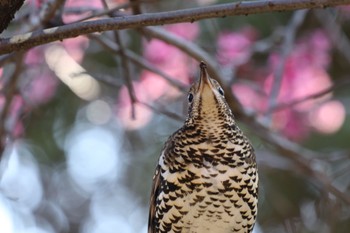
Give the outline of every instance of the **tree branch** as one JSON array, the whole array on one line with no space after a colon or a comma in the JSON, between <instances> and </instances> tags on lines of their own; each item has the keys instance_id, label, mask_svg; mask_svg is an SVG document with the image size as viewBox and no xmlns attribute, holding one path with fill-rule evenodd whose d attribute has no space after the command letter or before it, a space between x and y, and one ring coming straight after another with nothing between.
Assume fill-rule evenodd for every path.
<instances>
[{"instance_id":1,"label":"tree branch","mask_svg":"<svg viewBox=\"0 0 350 233\"><path fill-rule=\"evenodd\" d=\"M22 64L23 57L23 53L18 53L15 62L15 68L7 84L6 83L6 88L4 88L4 95L6 100L3 107L2 111L0 113L0 160L1 158L2 153L3 154L5 147L5 139L8 133L6 127L6 120L9 115L13 98L14 97L17 90L17 87L20 75L22 71L23 63Z\"/></svg>"},{"instance_id":2,"label":"tree branch","mask_svg":"<svg viewBox=\"0 0 350 233\"><path fill-rule=\"evenodd\" d=\"M291 101L287 103L283 103L270 107L265 113L265 114L269 114L271 113L280 111L285 109L294 107L294 106L307 101L310 100L319 98L332 92L336 89L344 87L350 85L350 80L341 80L335 84L316 93L303 97L292 100Z\"/></svg>"},{"instance_id":3,"label":"tree branch","mask_svg":"<svg viewBox=\"0 0 350 233\"><path fill-rule=\"evenodd\" d=\"M197 20L230 16L237 15L245 15L263 13L275 11L288 11L300 9L322 8L350 4L350 0L296 0L292 1L288 0L273 0L267 1L249 1L216 5L165 12L156 13L125 16L115 18L98 20L86 22L75 23L58 27L51 28L14 36L11 38L4 38L0 40L0 54L4 54L20 50L28 49L35 46L69 38L75 37L80 35L111 30L117 30L141 27L155 25L160 25L184 22L193 22Z\"/></svg>"},{"instance_id":4,"label":"tree branch","mask_svg":"<svg viewBox=\"0 0 350 233\"><path fill-rule=\"evenodd\" d=\"M271 91L268 101L268 107L269 109L273 107L277 104L280 91L282 84L284 73L285 68L288 57L293 48L296 33L299 28L304 20L308 11L306 10L295 11L291 20L287 26L284 32L284 41L282 45L282 50L280 54L280 60L275 69ZM267 117L271 123L272 114L267 114Z\"/></svg>"},{"instance_id":5,"label":"tree branch","mask_svg":"<svg viewBox=\"0 0 350 233\"><path fill-rule=\"evenodd\" d=\"M125 52L125 57L135 64L143 69L145 69L154 73L165 79L168 82L179 90L185 93L188 88L188 85L182 83L164 72L160 69L156 67L150 62L146 60L146 59L132 51L126 49ZM90 35L89 38L91 38L95 40L103 47L107 50L118 55L120 51L118 46L116 44L105 38L99 37L94 35ZM0 66L1 64L1 59L0 61Z\"/></svg>"}]
</instances>

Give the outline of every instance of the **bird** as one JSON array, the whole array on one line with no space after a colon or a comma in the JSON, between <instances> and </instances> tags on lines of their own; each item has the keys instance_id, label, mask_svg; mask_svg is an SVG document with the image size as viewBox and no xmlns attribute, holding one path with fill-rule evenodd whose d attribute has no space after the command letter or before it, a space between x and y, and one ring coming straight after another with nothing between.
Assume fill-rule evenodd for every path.
<instances>
[{"instance_id":1,"label":"bird","mask_svg":"<svg viewBox=\"0 0 350 233\"><path fill-rule=\"evenodd\" d=\"M148 233L251 233L256 222L258 199L258 172L255 154L252 144L239 128L232 112L225 98L223 89L215 79L209 77L206 63L202 61L199 66L200 70L199 80L192 85L188 93L188 115L182 127L170 136L163 147L153 178L153 184L151 193L148 226Z\"/></svg>"}]
</instances>

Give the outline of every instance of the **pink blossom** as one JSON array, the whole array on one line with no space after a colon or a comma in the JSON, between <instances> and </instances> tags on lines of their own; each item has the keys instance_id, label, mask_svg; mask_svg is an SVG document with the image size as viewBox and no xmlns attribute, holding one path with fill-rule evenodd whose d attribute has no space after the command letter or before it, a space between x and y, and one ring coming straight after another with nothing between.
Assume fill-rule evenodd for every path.
<instances>
[{"instance_id":1,"label":"pink blossom","mask_svg":"<svg viewBox=\"0 0 350 233\"><path fill-rule=\"evenodd\" d=\"M45 46L40 46L35 48L28 51L25 58L25 63L29 66L26 74L26 78L22 85L21 89L23 94L26 98L26 100L30 105L34 106L48 102L54 95L56 91L57 86L59 82L58 81L54 74L48 67L45 60L45 51L50 45ZM80 63L82 60L89 42L87 38L83 36L72 39L65 40L62 44L73 59Z\"/></svg>"},{"instance_id":2,"label":"pink blossom","mask_svg":"<svg viewBox=\"0 0 350 233\"><path fill-rule=\"evenodd\" d=\"M194 61L180 50L173 46L157 39L153 39L144 43L144 57L155 66L171 77L173 77L177 80L185 84L189 84L189 74L192 68ZM147 95L153 96L153 101L159 97L164 95L168 97L177 97L180 93L176 88L172 87L169 83L159 76L147 71L141 73L141 85L145 86L145 91L149 94ZM181 35L182 31L182 26L186 31L188 27L193 27L198 28L192 24L177 24L168 27L167 26L168 30L172 30ZM161 88L156 89L157 86ZM188 36L187 39L191 39ZM191 38L194 36L193 34Z\"/></svg>"},{"instance_id":3,"label":"pink blossom","mask_svg":"<svg viewBox=\"0 0 350 233\"><path fill-rule=\"evenodd\" d=\"M143 88L142 93L143 93L142 97L144 98L143 101L150 102L151 102L157 99L169 91L170 86L166 80L158 75L148 71L143 71L141 75L141 79L138 85Z\"/></svg>"},{"instance_id":4,"label":"pink blossom","mask_svg":"<svg viewBox=\"0 0 350 233\"><path fill-rule=\"evenodd\" d=\"M39 76L33 78L29 84L25 87L24 91L24 95L27 97L26 100L29 104L34 105L38 105L43 104L47 102L53 98L56 92L56 89L58 85L58 79L55 77L53 77L52 73L43 71Z\"/></svg>"},{"instance_id":5,"label":"pink blossom","mask_svg":"<svg viewBox=\"0 0 350 233\"><path fill-rule=\"evenodd\" d=\"M289 103L294 100L299 100L320 92L328 88L332 85L332 81L326 70L330 62L330 43L328 38L324 32L320 30L316 30L301 38L295 46L292 52L287 59L277 100L278 104L285 103ZM274 113L273 118L275 128L281 131L290 138L296 140L300 140L306 137L311 129L310 123L306 120L311 113L310 109L312 109L320 103L326 101L332 94L325 95L321 98L312 98L284 111L284 114L278 113ZM266 80L264 86L267 95L270 95L274 80L274 74L270 74ZM274 71L280 61L278 56L273 54L270 59ZM329 120L336 116L332 115L332 111L328 111Z\"/></svg>"},{"instance_id":6,"label":"pink blossom","mask_svg":"<svg viewBox=\"0 0 350 233\"><path fill-rule=\"evenodd\" d=\"M238 32L224 32L219 34L217 44L217 58L221 65L231 65L238 66L246 63L251 56L252 52L252 45L255 40L255 36L256 32L251 28L245 28Z\"/></svg>"},{"instance_id":7,"label":"pink blossom","mask_svg":"<svg viewBox=\"0 0 350 233\"><path fill-rule=\"evenodd\" d=\"M40 47L36 47L32 49L31 49L26 53L25 60L24 60L26 64L31 66L43 64L45 62L44 55L43 50L44 52L44 46L38 46Z\"/></svg>"},{"instance_id":8,"label":"pink blossom","mask_svg":"<svg viewBox=\"0 0 350 233\"><path fill-rule=\"evenodd\" d=\"M284 111L284 116L281 116L281 113L279 113L275 114L274 119L277 118L276 121L284 121L284 124L279 126L279 129L281 129L283 134L289 138L293 140L298 141L305 139L309 135L310 129L308 125L307 119L305 119L305 114L295 111L289 109Z\"/></svg>"},{"instance_id":9,"label":"pink blossom","mask_svg":"<svg viewBox=\"0 0 350 233\"><path fill-rule=\"evenodd\" d=\"M119 92L119 102L117 105L117 114L118 118L121 122L124 127L130 130L141 128L148 124L151 119L153 114L151 110L139 103L134 103L132 106L127 88L124 85ZM133 82L133 86L137 99L143 102L149 103L148 97L145 93L141 86L139 82ZM132 108L134 108L135 118L132 117Z\"/></svg>"},{"instance_id":10,"label":"pink blossom","mask_svg":"<svg viewBox=\"0 0 350 233\"><path fill-rule=\"evenodd\" d=\"M170 59L174 56L178 56L179 52L177 48L157 39L151 39L151 40L147 42L144 46L144 57L149 61L152 63L156 64L157 66L161 66L169 62Z\"/></svg>"},{"instance_id":11,"label":"pink blossom","mask_svg":"<svg viewBox=\"0 0 350 233\"><path fill-rule=\"evenodd\" d=\"M232 90L235 95L238 99L242 105L251 110L258 110L263 111L262 106L265 104L261 101L265 100L254 90L253 90L251 86L245 84L239 83L237 83L232 86Z\"/></svg>"},{"instance_id":12,"label":"pink blossom","mask_svg":"<svg viewBox=\"0 0 350 233\"><path fill-rule=\"evenodd\" d=\"M288 68L285 70L277 99L277 103L283 103L285 104L297 99L301 99L306 97L320 92L330 87L332 83L330 77L326 71L314 66L310 66L302 69L293 68L295 69ZM330 96L326 95L321 98L307 100L293 107L297 110L307 110L314 105ZM264 88L266 93L270 94L271 92L272 85L274 81L274 75L270 74L267 78L265 82Z\"/></svg>"},{"instance_id":13,"label":"pink blossom","mask_svg":"<svg viewBox=\"0 0 350 233\"><path fill-rule=\"evenodd\" d=\"M27 2L30 4L34 5L37 9L38 8L42 5L40 4L43 4L44 0L28 0Z\"/></svg>"},{"instance_id":14,"label":"pink blossom","mask_svg":"<svg viewBox=\"0 0 350 233\"><path fill-rule=\"evenodd\" d=\"M285 64L285 72L296 72L296 68L301 69L307 68L311 66L317 67L321 68L326 69L330 63L331 59L330 51L331 49L331 43L329 38L324 31L319 29L308 33L304 36L299 39L293 48L291 53L289 55ZM271 53L269 60L272 70L275 70L281 61L279 54Z\"/></svg>"},{"instance_id":15,"label":"pink blossom","mask_svg":"<svg viewBox=\"0 0 350 233\"><path fill-rule=\"evenodd\" d=\"M299 40L297 46L297 50L293 53L299 58L305 58L299 61L299 65L304 65L311 64L315 66L324 67L322 68L327 68L330 63L331 59L330 55L331 43L329 38L326 33L322 30L318 29L310 33L303 37Z\"/></svg>"},{"instance_id":16,"label":"pink blossom","mask_svg":"<svg viewBox=\"0 0 350 233\"><path fill-rule=\"evenodd\" d=\"M168 75L185 84L189 84L189 76L194 64L194 60L175 47L160 40L156 39L153 39L144 43L144 56L148 61ZM140 80L133 83L138 100L145 102L149 104L161 97L168 98L174 98L180 95L181 93L178 89L170 85L168 81L158 75L148 71L141 71ZM120 116L122 122L127 128L132 129L143 126L148 123L152 115L150 110L139 104L135 104L136 119L131 119L131 104L129 98L126 94L126 87L122 87L119 97L119 103L118 116ZM192 40L196 38L198 34L198 24L183 23L166 26L165 29L187 40Z\"/></svg>"},{"instance_id":17,"label":"pink blossom","mask_svg":"<svg viewBox=\"0 0 350 233\"><path fill-rule=\"evenodd\" d=\"M92 8L101 9L103 8L100 0L89 0L88 2L85 0L67 0L65 4L66 9L67 8L71 7L76 8L83 7L87 7L87 6ZM78 15L70 14L63 14L62 18L63 18L64 23L71 23L90 15L90 14L88 11L87 13L83 13Z\"/></svg>"},{"instance_id":18,"label":"pink blossom","mask_svg":"<svg viewBox=\"0 0 350 233\"><path fill-rule=\"evenodd\" d=\"M79 36L79 37L64 40L62 43L65 48L70 56L76 61L79 63L81 63L85 54L85 52L89 44L89 40L87 37L83 36Z\"/></svg>"},{"instance_id":19,"label":"pink blossom","mask_svg":"<svg viewBox=\"0 0 350 233\"><path fill-rule=\"evenodd\" d=\"M331 45L327 36L322 30L315 30L298 40L293 49L286 60L278 95L275 101L277 105L290 103L296 100L304 99L309 96L320 92L332 86L332 80L326 70L330 62L330 55ZM276 111L272 113L272 127L293 140L301 140L307 137L312 127L320 132L334 132L341 126L345 116L341 110L342 103L332 104L328 104L331 93L318 98L312 98L285 109ZM253 109L259 113L268 111L269 106L269 100L275 80L274 71L267 75L263 84L263 90L266 94L257 93L249 86L235 85L233 89L242 103L249 108ZM279 54L272 53L269 59L271 70L275 71L281 61ZM327 114L327 119L336 119L334 124L328 123L324 123L323 117ZM315 118L314 123L307 120L311 118ZM322 103L323 108L317 108ZM321 121L323 126L328 129L321 128Z\"/></svg>"},{"instance_id":20,"label":"pink blossom","mask_svg":"<svg viewBox=\"0 0 350 233\"><path fill-rule=\"evenodd\" d=\"M118 109L118 118L121 122L121 123L126 129L131 130L135 130L143 127L147 125L151 119L153 114L151 110L144 106L139 103L136 103L133 105L135 113L135 118L132 117L132 106L131 104L126 106L122 109Z\"/></svg>"},{"instance_id":21,"label":"pink blossom","mask_svg":"<svg viewBox=\"0 0 350 233\"><path fill-rule=\"evenodd\" d=\"M27 103L31 105L39 105L47 102L54 96L58 84L58 80L54 75L52 71L50 71L46 63L44 53L46 46L41 46L35 48L28 51L25 58L25 62L28 66L26 74L26 78L21 84L21 92L26 99Z\"/></svg>"},{"instance_id":22,"label":"pink blossom","mask_svg":"<svg viewBox=\"0 0 350 233\"><path fill-rule=\"evenodd\" d=\"M167 25L165 28L165 29L171 32L184 39L192 41L196 39L199 33L199 27L197 23L178 23L176 24Z\"/></svg>"},{"instance_id":23,"label":"pink blossom","mask_svg":"<svg viewBox=\"0 0 350 233\"><path fill-rule=\"evenodd\" d=\"M311 67L309 68L301 69L293 84L295 87L293 93L293 99L301 99L306 97L320 92L332 86L332 82L330 77L328 73L323 69L319 69L315 67ZM307 111L313 106L329 98L331 95L331 93L315 99L314 98L303 102L295 106L295 109L303 111Z\"/></svg>"},{"instance_id":24,"label":"pink blossom","mask_svg":"<svg viewBox=\"0 0 350 233\"><path fill-rule=\"evenodd\" d=\"M339 11L341 17L338 18L343 18L345 20L349 20L350 18L350 14L349 16L350 11L350 7L349 5L346 5L342 6L335 7L340 10Z\"/></svg>"},{"instance_id":25,"label":"pink blossom","mask_svg":"<svg viewBox=\"0 0 350 233\"><path fill-rule=\"evenodd\" d=\"M325 103L318 107L309 114L309 122L312 127L319 132L325 134L332 134L338 131L341 127L344 124L346 115L346 111L343 104L340 102L336 100L326 101Z\"/></svg>"}]
</instances>

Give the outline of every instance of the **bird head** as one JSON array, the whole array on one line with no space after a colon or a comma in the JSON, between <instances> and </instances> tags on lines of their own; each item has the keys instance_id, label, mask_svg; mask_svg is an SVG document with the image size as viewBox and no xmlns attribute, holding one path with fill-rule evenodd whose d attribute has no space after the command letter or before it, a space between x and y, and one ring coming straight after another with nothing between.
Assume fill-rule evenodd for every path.
<instances>
[{"instance_id":1,"label":"bird head","mask_svg":"<svg viewBox=\"0 0 350 233\"><path fill-rule=\"evenodd\" d=\"M208 73L206 64L202 61L200 64L200 76L199 80L192 85L189 91L188 96L189 108L189 112L187 120L188 123L214 123L218 121L227 120L233 121L233 117L232 112L227 103L225 99L224 92L222 88L218 82L214 79L210 78Z\"/></svg>"}]
</instances>

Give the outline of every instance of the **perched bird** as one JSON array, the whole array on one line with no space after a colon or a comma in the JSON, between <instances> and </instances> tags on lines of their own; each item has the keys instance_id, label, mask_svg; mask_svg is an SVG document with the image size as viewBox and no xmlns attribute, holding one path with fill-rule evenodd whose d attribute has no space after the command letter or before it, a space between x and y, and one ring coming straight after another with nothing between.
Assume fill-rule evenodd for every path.
<instances>
[{"instance_id":1,"label":"perched bird","mask_svg":"<svg viewBox=\"0 0 350 233\"><path fill-rule=\"evenodd\" d=\"M253 146L238 127L224 96L224 92L217 81L209 77L205 62L200 63L200 78L198 82L194 83L190 89L188 96L189 107L188 116L183 126L172 135L167 141L160 156L153 180L153 186L151 196L148 233L227 233L231 232L248 233L252 232L257 214L258 190L258 178L256 161Z\"/></svg>"}]
</instances>

